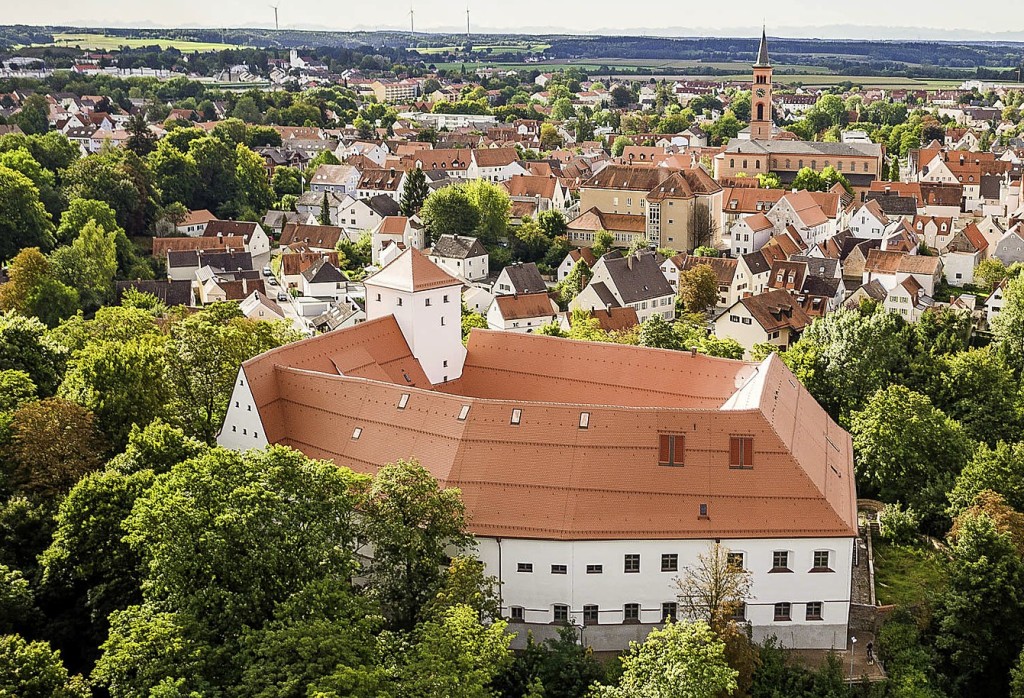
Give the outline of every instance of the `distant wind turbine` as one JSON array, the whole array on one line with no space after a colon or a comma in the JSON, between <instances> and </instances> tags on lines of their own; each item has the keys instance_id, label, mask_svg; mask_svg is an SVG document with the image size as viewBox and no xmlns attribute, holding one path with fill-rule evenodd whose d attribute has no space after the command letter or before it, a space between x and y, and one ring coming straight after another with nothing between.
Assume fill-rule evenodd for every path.
<instances>
[{"instance_id":1,"label":"distant wind turbine","mask_svg":"<svg viewBox=\"0 0 1024 698\"><path fill-rule=\"evenodd\" d=\"M467 3L466 15L467 19L467 39L471 38L470 19L470 9Z\"/></svg>"},{"instance_id":2,"label":"distant wind turbine","mask_svg":"<svg viewBox=\"0 0 1024 698\"><path fill-rule=\"evenodd\" d=\"M274 12L275 20L275 30L279 30L278 16L278 12L279 4L275 5L270 5Z\"/></svg>"},{"instance_id":3,"label":"distant wind turbine","mask_svg":"<svg viewBox=\"0 0 1024 698\"><path fill-rule=\"evenodd\" d=\"M410 18L410 30L413 35L415 33L414 16L414 10L412 6L410 6L409 14Z\"/></svg>"}]
</instances>

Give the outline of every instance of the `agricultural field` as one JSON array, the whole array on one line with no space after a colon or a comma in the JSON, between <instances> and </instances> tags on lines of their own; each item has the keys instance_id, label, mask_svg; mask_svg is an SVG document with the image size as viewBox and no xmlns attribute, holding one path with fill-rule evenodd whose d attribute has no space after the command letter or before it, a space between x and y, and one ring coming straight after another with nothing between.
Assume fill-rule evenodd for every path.
<instances>
[{"instance_id":1,"label":"agricultural field","mask_svg":"<svg viewBox=\"0 0 1024 698\"><path fill-rule=\"evenodd\" d=\"M487 53L491 55L511 54L531 52L540 53L550 48L551 44L543 43L531 43L526 42L517 44L473 44L473 53ZM421 47L412 49L423 55L435 55L458 52L462 51L463 47L453 45L437 47Z\"/></svg>"},{"instance_id":2,"label":"agricultural field","mask_svg":"<svg viewBox=\"0 0 1024 698\"><path fill-rule=\"evenodd\" d=\"M231 44L203 42L197 42L185 40L148 38L131 38L91 33L61 33L54 35L54 42L47 45L62 46L77 46L83 49L90 49L102 51L109 51L125 46L132 48L157 45L162 49L174 48L184 52L203 52L239 48L240 46ZM44 46L42 43L36 46Z\"/></svg>"}]
</instances>

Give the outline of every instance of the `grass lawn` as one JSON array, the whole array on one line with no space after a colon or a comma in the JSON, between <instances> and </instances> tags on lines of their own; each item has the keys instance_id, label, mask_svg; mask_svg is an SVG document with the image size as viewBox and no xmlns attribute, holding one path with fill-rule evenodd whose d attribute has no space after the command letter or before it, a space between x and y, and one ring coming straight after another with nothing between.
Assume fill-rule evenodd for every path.
<instances>
[{"instance_id":1,"label":"grass lawn","mask_svg":"<svg viewBox=\"0 0 1024 698\"><path fill-rule=\"evenodd\" d=\"M945 588L947 580L944 562L940 553L929 548L920 547L896 546L880 542L874 548L876 594L880 604L910 605L933 599Z\"/></svg>"},{"instance_id":2,"label":"grass lawn","mask_svg":"<svg viewBox=\"0 0 1024 698\"><path fill-rule=\"evenodd\" d=\"M63 33L54 35L54 44L38 44L37 46L51 45L60 46L78 46L84 49L107 51L117 49L124 45L133 48L156 45L162 48L176 48L182 51L194 51L205 52L231 48L240 48L240 46L221 43L199 42L180 40L148 38L144 39L134 38L129 38L90 33Z\"/></svg>"}]
</instances>

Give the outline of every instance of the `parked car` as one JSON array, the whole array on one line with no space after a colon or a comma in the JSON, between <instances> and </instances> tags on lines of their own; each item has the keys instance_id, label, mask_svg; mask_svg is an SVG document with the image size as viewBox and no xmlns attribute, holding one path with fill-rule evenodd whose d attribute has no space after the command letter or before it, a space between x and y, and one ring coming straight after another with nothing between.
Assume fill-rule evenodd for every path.
<instances>
[{"instance_id":1,"label":"parked car","mask_svg":"<svg viewBox=\"0 0 1024 698\"><path fill-rule=\"evenodd\" d=\"M269 266L265 266L262 271L264 277L270 277L273 275L272 268Z\"/></svg>"},{"instance_id":2,"label":"parked car","mask_svg":"<svg viewBox=\"0 0 1024 698\"><path fill-rule=\"evenodd\" d=\"M267 284L271 286L278 286L278 281L272 276L267 279Z\"/></svg>"},{"instance_id":3,"label":"parked car","mask_svg":"<svg viewBox=\"0 0 1024 698\"><path fill-rule=\"evenodd\" d=\"M277 295L277 302L286 302L290 300L290 296L284 291L279 291Z\"/></svg>"}]
</instances>

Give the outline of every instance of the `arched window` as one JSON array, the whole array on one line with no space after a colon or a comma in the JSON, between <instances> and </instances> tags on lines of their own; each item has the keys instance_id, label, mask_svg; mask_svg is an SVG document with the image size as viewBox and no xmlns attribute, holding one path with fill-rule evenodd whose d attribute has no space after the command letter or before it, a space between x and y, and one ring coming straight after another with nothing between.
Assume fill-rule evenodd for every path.
<instances>
[{"instance_id":1,"label":"arched window","mask_svg":"<svg viewBox=\"0 0 1024 698\"><path fill-rule=\"evenodd\" d=\"M757 106L757 121L764 121L764 104L760 102Z\"/></svg>"}]
</instances>

